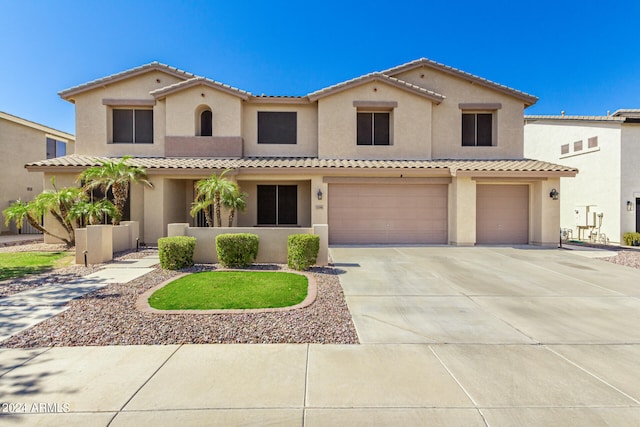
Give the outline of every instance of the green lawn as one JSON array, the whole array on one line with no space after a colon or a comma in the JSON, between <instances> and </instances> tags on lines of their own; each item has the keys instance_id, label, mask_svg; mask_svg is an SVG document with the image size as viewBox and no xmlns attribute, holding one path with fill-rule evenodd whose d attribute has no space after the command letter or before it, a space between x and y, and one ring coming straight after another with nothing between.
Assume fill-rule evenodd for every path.
<instances>
[{"instance_id":1,"label":"green lawn","mask_svg":"<svg viewBox=\"0 0 640 427\"><path fill-rule=\"evenodd\" d=\"M219 271L195 273L185 276L172 282L153 293L149 299L149 303L151 307L162 310L174 310L239 309L270 308L291 306L301 302L306 298L308 285L307 277L299 274L280 272L257 272L245 271L239 272Z\"/></svg>"},{"instance_id":2,"label":"green lawn","mask_svg":"<svg viewBox=\"0 0 640 427\"><path fill-rule=\"evenodd\" d=\"M42 273L53 270L56 267L64 266L70 264L70 258L71 254L67 252L10 252L8 253L0 253L0 280L23 277L32 274Z\"/></svg>"}]
</instances>

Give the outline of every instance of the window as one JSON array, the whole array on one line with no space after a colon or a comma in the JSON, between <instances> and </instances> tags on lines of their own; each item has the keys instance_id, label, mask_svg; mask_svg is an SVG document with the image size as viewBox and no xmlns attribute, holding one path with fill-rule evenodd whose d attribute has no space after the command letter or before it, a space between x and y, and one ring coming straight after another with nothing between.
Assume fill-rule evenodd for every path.
<instances>
[{"instance_id":1,"label":"window","mask_svg":"<svg viewBox=\"0 0 640 427\"><path fill-rule=\"evenodd\" d=\"M563 144L561 147L561 155L568 154L569 152L570 147L569 144Z\"/></svg>"},{"instance_id":2,"label":"window","mask_svg":"<svg viewBox=\"0 0 640 427\"><path fill-rule=\"evenodd\" d=\"M131 209L131 187L129 183L129 187L126 200L123 211L123 216L119 219L122 221L129 221L131 217L130 215ZM87 194L91 202L97 201L105 199L104 192L102 188L98 187L87 191ZM111 187L107 193L106 199L114 203L114 198L113 193ZM112 218L106 214L102 222L105 224L109 224L112 222ZM82 180L81 184L83 187L86 183Z\"/></svg>"},{"instance_id":3,"label":"window","mask_svg":"<svg viewBox=\"0 0 640 427\"><path fill-rule=\"evenodd\" d=\"M134 109L113 109L113 143L153 143L153 110L145 109L146 110Z\"/></svg>"},{"instance_id":4,"label":"window","mask_svg":"<svg viewBox=\"0 0 640 427\"><path fill-rule=\"evenodd\" d=\"M357 112L357 145L390 145L390 113L386 112Z\"/></svg>"},{"instance_id":5,"label":"window","mask_svg":"<svg viewBox=\"0 0 640 427\"><path fill-rule=\"evenodd\" d=\"M297 144L297 112L258 112L258 144Z\"/></svg>"},{"instance_id":6,"label":"window","mask_svg":"<svg viewBox=\"0 0 640 427\"><path fill-rule=\"evenodd\" d=\"M596 136L594 137L588 138L588 148L594 148L598 147L598 137Z\"/></svg>"},{"instance_id":7,"label":"window","mask_svg":"<svg viewBox=\"0 0 640 427\"><path fill-rule=\"evenodd\" d=\"M48 159L65 156L66 154L66 143L52 139L53 138L46 138L46 158Z\"/></svg>"},{"instance_id":8,"label":"window","mask_svg":"<svg viewBox=\"0 0 640 427\"><path fill-rule=\"evenodd\" d=\"M212 113L210 110L206 110L201 113L200 118L200 136L212 136Z\"/></svg>"},{"instance_id":9,"label":"window","mask_svg":"<svg viewBox=\"0 0 640 427\"><path fill-rule=\"evenodd\" d=\"M258 225L297 225L297 185L257 185L258 201L257 199L258 216L257 220Z\"/></svg>"},{"instance_id":10,"label":"window","mask_svg":"<svg viewBox=\"0 0 640 427\"><path fill-rule=\"evenodd\" d=\"M493 113L462 113L462 146L492 146L493 122Z\"/></svg>"},{"instance_id":11,"label":"window","mask_svg":"<svg viewBox=\"0 0 640 427\"><path fill-rule=\"evenodd\" d=\"M583 141L581 140L579 141L574 142L574 152L577 151L581 151L583 147Z\"/></svg>"}]
</instances>

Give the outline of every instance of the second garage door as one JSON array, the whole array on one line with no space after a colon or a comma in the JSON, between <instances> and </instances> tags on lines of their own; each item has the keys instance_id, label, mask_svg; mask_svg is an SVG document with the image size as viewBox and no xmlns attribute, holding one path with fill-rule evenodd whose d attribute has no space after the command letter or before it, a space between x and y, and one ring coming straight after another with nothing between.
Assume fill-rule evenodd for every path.
<instances>
[{"instance_id":1,"label":"second garage door","mask_svg":"<svg viewBox=\"0 0 640 427\"><path fill-rule=\"evenodd\" d=\"M329 189L329 244L400 244L404 243L447 244L447 185L433 184L330 184Z\"/></svg>"},{"instance_id":2,"label":"second garage door","mask_svg":"<svg viewBox=\"0 0 640 427\"><path fill-rule=\"evenodd\" d=\"M529 194L529 187L525 185L482 185L478 184L476 190L476 243L481 244L528 244Z\"/></svg>"}]
</instances>

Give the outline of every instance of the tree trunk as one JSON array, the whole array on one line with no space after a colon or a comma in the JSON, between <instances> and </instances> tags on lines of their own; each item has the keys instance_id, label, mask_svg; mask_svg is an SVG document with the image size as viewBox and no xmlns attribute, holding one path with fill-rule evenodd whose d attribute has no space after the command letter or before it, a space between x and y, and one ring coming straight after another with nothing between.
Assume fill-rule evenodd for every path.
<instances>
[{"instance_id":1,"label":"tree trunk","mask_svg":"<svg viewBox=\"0 0 640 427\"><path fill-rule=\"evenodd\" d=\"M235 214L235 209L233 208L231 208L229 213L228 222L228 227L232 227L233 225L233 221Z\"/></svg>"},{"instance_id":2,"label":"tree trunk","mask_svg":"<svg viewBox=\"0 0 640 427\"><path fill-rule=\"evenodd\" d=\"M214 206L217 223L217 226L220 227L222 226L221 213L221 197L220 193L216 193L214 196Z\"/></svg>"},{"instance_id":3,"label":"tree trunk","mask_svg":"<svg viewBox=\"0 0 640 427\"><path fill-rule=\"evenodd\" d=\"M114 204L117 210L121 217L117 219L113 218L112 223L119 226L120 220L123 216L125 204L126 204L128 189L126 185L115 184L112 186L112 190L114 198Z\"/></svg>"},{"instance_id":4,"label":"tree trunk","mask_svg":"<svg viewBox=\"0 0 640 427\"><path fill-rule=\"evenodd\" d=\"M207 226L208 227L214 227L213 219L210 212L209 207L208 205L203 211L204 213Z\"/></svg>"}]
</instances>

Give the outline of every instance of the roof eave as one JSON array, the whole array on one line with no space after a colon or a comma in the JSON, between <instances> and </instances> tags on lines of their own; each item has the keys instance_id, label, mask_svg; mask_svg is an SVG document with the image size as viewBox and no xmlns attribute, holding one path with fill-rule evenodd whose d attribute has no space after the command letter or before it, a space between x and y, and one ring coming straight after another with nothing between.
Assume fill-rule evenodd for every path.
<instances>
[{"instance_id":1,"label":"roof eave","mask_svg":"<svg viewBox=\"0 0 640 427\"><path fill-rule=\"evenodd\" d=\"M453 176L474 178L479 177L504 178L528 178L537 179L551 177L575 177L579 170L549 171L524 171L484 170L481 171L477 170L456 170L451 172Z\"/></svg>"},{"instance_id":2,"label":"roof eave","mask_svg":"<svg viewBox=\"0 0 640 427\"><path fill-rule=\"evenodd\" d=\"M387 75L392 76L424 66L441 71L446 73L498 91L522 100L525 104L525 108L532 106L540 99L534 96L499 84L452 67L424 58L423 58L395 67L382 71L382 73Z\"/></svg>"},{"instance_id":3,"label":"roof eave","mask_svg":"<svg viewBox=\"0 0 640 427\"><path fill-rule=\"evenodd\" d=\"M74 103L73 97L78 94L121 81L153 71L160 71L180 79L186 80L195 75L167 65L156 62L152 62L147 64L89 82L58 92L58 95L63 99Z\"/></svg>"},{"instance_id":4,"label":"roof eave","mask_svg":"<svg viewBox=\"0 0 640 427\"><path fill-rule=\"evenodd\" d=\"M202 77L195 77L183 82L152 91L149 93L156 99L161 99L171 94L178 92L197 86L204 86L215 89L220 91L240 98L246 101L250 98L251 94L230 86Z\"/></svg>"},{"instance_id":5,"label":"roof eave","mask_svg":"<svg viewBox=\"0 0 640 427\"><path fill-rule=\"evenodd\" d=\"M373 81L378 81L387 84L428 99L439 105L446 97L442 95L429 91L424 91L413 88L395 79L385 76L381 73L374 73L353 80L341 83L329 88L314 92L306 96L312 101L316 101L322 98L369 83Z\"/></svg>"}]
</instances>

